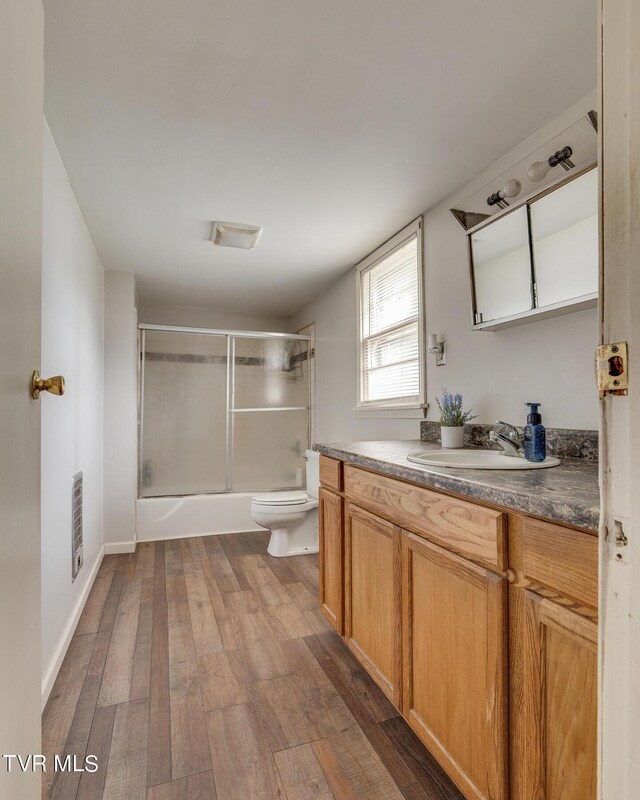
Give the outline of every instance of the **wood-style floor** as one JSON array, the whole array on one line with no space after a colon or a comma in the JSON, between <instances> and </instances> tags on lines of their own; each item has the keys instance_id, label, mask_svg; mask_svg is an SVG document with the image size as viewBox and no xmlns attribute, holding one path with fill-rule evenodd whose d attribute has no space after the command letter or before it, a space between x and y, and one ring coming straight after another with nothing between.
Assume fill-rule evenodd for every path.
<instances>
[{"instance_id":1,"label":"wood-style floor","mask_svg":"<svg viewBox=\"0 0 640 800\"><path fill-rule=\"evenodd\" d=\"M104 560L43 715L43 751L53 762L53 753L77 755L79 765L87 753L98 756L98 772L47 772L43 777L43 798L51 800L332 800L463 800L461 796L319 613L317 555L275 560L266 554L267 534L240 534L140 544L135 555L106 556Z\"/></svg>"}]
</instances>

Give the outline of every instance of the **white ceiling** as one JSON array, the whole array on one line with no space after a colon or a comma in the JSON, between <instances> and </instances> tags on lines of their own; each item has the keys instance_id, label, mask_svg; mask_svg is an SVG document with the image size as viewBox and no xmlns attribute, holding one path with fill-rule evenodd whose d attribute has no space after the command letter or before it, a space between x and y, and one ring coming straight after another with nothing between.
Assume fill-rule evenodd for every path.
<instances>
[{"instance_id":1,"label":"white ceiling","mask_svg":"<svg viewBox=\"0 0 640 800\"><path fill-rule=\"evenodd\" d=\"M593 89L596 84L596 0L493 0L490 4L467 0L70 0L45 0L45 114L105 268L135 271L143 301L282 314L293 314L338 275L405 224L472 177L540 126ZM208 239L214 219L263 225L265 231L255 251L216 248Z\"/></svg>"}]
</instances>

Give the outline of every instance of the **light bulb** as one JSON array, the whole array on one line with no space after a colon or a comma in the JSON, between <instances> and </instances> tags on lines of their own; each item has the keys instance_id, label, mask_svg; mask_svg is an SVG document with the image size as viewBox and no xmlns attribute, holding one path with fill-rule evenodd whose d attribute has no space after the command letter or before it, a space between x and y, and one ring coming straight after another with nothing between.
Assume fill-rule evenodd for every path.
<instances>
[{"instance_id":1,"label":"light bulb","mask_svg":"<svg viewBox=\"0 0 640 800\"><path fill-rule=\"evenodd\" d=\"M517 196L520 192L522 188L521 182L517 179L511 179L506 182L502 190L499 192L501 199L508 198L513 198Z\"/></svg>"},{"instance_id":2,"label":"light bulb","mask_svg":"<svg viewBox=\"0 0 640 800\"><path fill-rule=\"evenodd\" d=\"M530 166L527 174L531 181L536 182L543 180L550 170L551 167L548 161L537 161Z\"/></svg>"}]
</instances>

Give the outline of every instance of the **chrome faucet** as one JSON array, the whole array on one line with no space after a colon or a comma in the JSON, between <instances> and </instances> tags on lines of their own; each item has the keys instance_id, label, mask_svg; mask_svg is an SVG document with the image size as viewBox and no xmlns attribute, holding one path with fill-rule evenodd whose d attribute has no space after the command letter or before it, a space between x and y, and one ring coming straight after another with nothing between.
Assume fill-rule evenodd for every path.
<instances>
[{"instance_id":1,"label":"chrome faucet","mask_svg":"<svg viewBox=\"0 0 640 800\"><path fill-rule=\"evenodd\" d=\"M507 433L502 433L495 429L490 432L489 437L490 441L495 442L501 446L503 455L513 457L524 457L524 437L513 424L498 420L495 426L501 426L507 429Z\"/></svg>"}]
</instances>

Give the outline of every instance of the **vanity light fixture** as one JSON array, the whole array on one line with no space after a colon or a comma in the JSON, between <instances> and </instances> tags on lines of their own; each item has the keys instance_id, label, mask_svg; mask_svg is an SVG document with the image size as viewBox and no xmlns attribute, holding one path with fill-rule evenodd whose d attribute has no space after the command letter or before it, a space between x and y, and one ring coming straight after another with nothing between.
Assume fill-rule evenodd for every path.
<instances>
[{"instance_id":1,"label":"vanity light fixture","mask_svg":"<svg viewBox=\"0 0 640 800\"><path fill-rule=\"evenodd\" d=\"M571 159L573 152L571 146L566 146L552 155L545 161L541 161L535 162L529 167L528 176L531 181L536 182L543 180L550 170L550 169L560 164L566 172L575 167L575 165Z\"/></svg>"},{"instance_id":2,"label":"vanity light fixture","mask_svg":"<svg viewBox=\"0 0 640 800\"><path fill-rule=\"evenodd\" d=\"M446 340L438 340L438 334L428 334L428 352L435 355L436 359L436 366L441 366L446 365Z\"/></svg>"},{"instance_id":3,"label":"vanity light fixture","mask_svg":"<svg viewBox=\"0 0 640 800\"><path fill-rule=\"evenodd\" d=\"M505 184L503 188L495 192L487 198L487 204L490 206L497 205L499 208L504 209L509 205L506 198L516 198L521 191L522 185L518 179L510 179Z\"/></svg>"},{"instance_id":4,"label":"vanity light fixture","mask_svg":"<svg viewBox=\"0 0 640 800\"><path fill-rule=\"evenodd\" d=\"M237 223L216 221L213 223L211 240L215 245L222 246L246 249L253 249L257 244L262 233L263 228L259 226Z\"/></svg>"}]
</instances>

